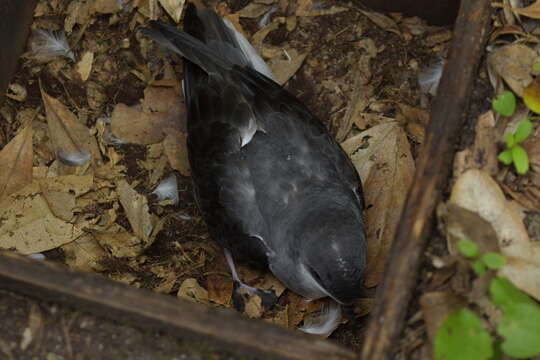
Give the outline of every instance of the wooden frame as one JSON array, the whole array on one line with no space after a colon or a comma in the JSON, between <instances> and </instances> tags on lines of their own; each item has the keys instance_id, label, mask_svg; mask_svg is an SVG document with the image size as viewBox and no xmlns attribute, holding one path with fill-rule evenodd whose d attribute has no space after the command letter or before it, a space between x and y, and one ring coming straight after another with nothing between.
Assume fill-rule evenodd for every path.
<instances>
[{"instance_id":1,"label":"wooden frame","mask_svg":"<svg viewBox=\"0 0 540 360\"><path fill-rule=\"evenodd\" d=\"M290 331L259 321L247 319L232 311L210 308L150 292L133 288L93 274L78 273L50 264L37 262L6 252L0 255L0 287L42 299L66 304L106 317L128 322L141 327L159 329L173 335L203 339L245 354L284 359L352 359L357 356L350 351L329 341ZM372 314L361 358L372 360L390 359L397 339L403 326L408 304L413 292L422 253L430 227L433 211L441 195L454 153L454 143L465 112L474 73L483 49L490 18L490 2L486 0L470 0L462 2L455 30L450 55L432 112L432 118L421 154L417 162L417 171L394 240L383 283L379 288L376 306ZM14 26L8 30L19 34L2 44L13 43L0 58L0 89L3 93L25 40L32 13L29 1L6 0L0 3L0 16L8 21L0 25L0 40L6 37L6 26Z\"/></svg>"}]
</instances>

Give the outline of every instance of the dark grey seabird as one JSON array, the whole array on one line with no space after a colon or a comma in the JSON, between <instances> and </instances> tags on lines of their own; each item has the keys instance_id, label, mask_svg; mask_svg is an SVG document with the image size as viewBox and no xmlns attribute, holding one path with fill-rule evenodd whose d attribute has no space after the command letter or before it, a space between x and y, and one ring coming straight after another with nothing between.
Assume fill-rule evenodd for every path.
<instances>
[{"instance_id":1,"label":"dark grey seabird","mask_svg":"<svg viewBox=\"0 0 540 360\"><path fill-rule=\"evenodd\" d=\"M233 257L268 266L277 278L293 291L309 299L330 297L344 306L361 295L366 263L366 238L363 217L363 198L360 180L350 160L322 123L298 100L273 80L270 70L247 41L226 21L209 9L197 9L191 4L186 8L184 32L160 22L151 22L151 28L142 30L145 34L185 58L184 90L188 112L188 150L197 202L212 236L224 249L235 280L243 286L234 269Z\"/></svg>"}]
</instances>

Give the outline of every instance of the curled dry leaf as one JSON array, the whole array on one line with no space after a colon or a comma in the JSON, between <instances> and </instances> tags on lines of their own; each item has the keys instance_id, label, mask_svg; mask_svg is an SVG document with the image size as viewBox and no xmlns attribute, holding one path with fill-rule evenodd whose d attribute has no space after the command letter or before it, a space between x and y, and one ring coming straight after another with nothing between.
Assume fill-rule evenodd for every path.
<instances>
[{"instance_id":1,"label":"curled dry leaf","mask_svg":"<svg viewBox=\"0 0 540 360\"><path fill-rule=\"evenodd\" d=\"M64 160L69 158L74 155L84 155L84 158L92 159L93 163L97 163L101 161L101 157L98 145L96 140L91 134L89 129L85 126L77 121L76 116L64 105L56 99L50 96L42 89L41 93L46 112L49 134L55 154Z\"/></svg>"},{"instance_id":2,"label":"curled dry leaf","mask_svg":"<svg viewBox=\"0 0 540 360\"><path fill-rule=\"evenodd\" d=\"M519 288L536 298L540 300L540 244L530 241L527 231L523 223L521 211L514 202L506 200L504 193L490 175L480 170L473 169L467 171L458 178L452 190L450 202L476 213L491 224L496 233L501 252L506 257L508 264L499 270L499 274L506 276Z\"/></svg>"},{"instance_id":3,"label":"curled dry leaf","mask_svg":"<svg viewBox=\"0 0 540 360\"><path fill-rule=\"evenodd\" d=\"M537 0L532 4L526 7L522 8L512 8L512 11L517 14L520 15L535 19L540 19L540 1Z\"/></svg>"},{"instance_id":4,"label":"curled dry leaf","mask_svg":"<svg viewBox=\"0 0 540 360\"><path fill-rule=\"evenodd\" d=\"M498 171L498 166L495 121L493 111L490 110L479 117L476 124L475 131L475 136L474 143L466 149L457 153L454 162L454 176L458 176L470 169L483 169L491 175L495 175Z\"/></svg>"},{"instance_id":5,"label":"curled dry leaf","mask_svg":"<svg viewBox=\"0 0 540 360\"><path fill-rule=\"evenodd\" d=\"M372 287L378 284L381 278L386 259L409 187L412 181L415 169L415 165L411 155L409 142L403 129L394 122L386 124L378 125L355 136L342 143L342 147L350 157L362 179L367 209L366 213L368 234L368 271L365 286Z\"/></svg>"},{"instance_id":6,"label":"curled dry leaf","mask_svg":"<svg viewBox=\"0 0 540 360\"><path fill-rule=\"evenodd\" d=\"M135 190L124 180L120 180L117 184L117 191L120 202L124 210L135 235L137 235L144 243L145 248L151 244L151 235L154 225L154 217L150 214L148 204L146 197L140 194Z\"/></svg>"},{"instance_id":7,"label":"curled dry leaf","mask_svg":"<svg viewBox=\"0 0 540 360\"><path fill-rule=\"evenodd\" d=\"M32 182L32 167L33 157L32 126L30 123L12 139L0 152L0 185L0 201L6 196L22 188Z\"/></svg>"},{"instance_id":8,"label":"curled dry leaf","mask_svg":"<svg viewBox=\"0 0 540 360\"><path fill-rule=\"evenodd\" d=\"M490 71L493 75L501 76L514 92L521 97L523 93L524 88L529 85L532 80L532 71L534 62L538 55L535 50L523 44L515 43L497 48L488 55L488 63Z\"/></svg>"}]
</instances>

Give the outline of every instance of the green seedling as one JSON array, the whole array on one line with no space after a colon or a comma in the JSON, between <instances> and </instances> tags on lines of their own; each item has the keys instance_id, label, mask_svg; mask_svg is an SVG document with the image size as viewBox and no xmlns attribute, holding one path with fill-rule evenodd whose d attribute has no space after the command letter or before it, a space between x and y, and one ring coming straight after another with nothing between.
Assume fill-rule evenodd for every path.
<instances>
[{"instance_id":1,"label":"green seedling","mask_svg":"<svg viewBox=\"0 0 540 360\"><path fill-rule=\"evenodd\" d=\"M509 117L513 115L515 111L516 107L516 98L513 92L507 90L498 95L492 102L493 109L500 114L504 116Z\"/></svg>"},{"instance_id":2,"label":"green seedling","mask_svg":"<svg viewBox=\"0 0 540 360\"><path fill-rule=\"evenodd\" d=\"M516 359L525 359L540 355L540 307L537 302L513 285L511 281L501 276L495 276L491 281L489 291L492 304L501 310L502 315L496 326L496 335L489 332L483 324L483 318L470 309L463 308L451 313L437 331L434 343L435 360L492 360L501 359L503 354ZM482 276L488 272L500 269L505 265L506 261L502 255L494 252L481 253L477 245L469 240L462 240L457 245L458 251L471 262L472 267L477 276Z\"/></svg>"},{"instance_id":3,"label":"green seedling","mask_svg":"<svg viewBox=\"0 0 540 360\"><path fill-rule=\"evenodd\" d=\"M515 132L513 133L508 133L506 137L506 149L499 154L498 158L504 165L510 165L513 163L518 174L526 174L529 169L529 162L528 155L525 149L520 145L526 138L532 134L533 130L533 123L528 119L524 119L519 124Z\"/></svg>"}]
</instances>

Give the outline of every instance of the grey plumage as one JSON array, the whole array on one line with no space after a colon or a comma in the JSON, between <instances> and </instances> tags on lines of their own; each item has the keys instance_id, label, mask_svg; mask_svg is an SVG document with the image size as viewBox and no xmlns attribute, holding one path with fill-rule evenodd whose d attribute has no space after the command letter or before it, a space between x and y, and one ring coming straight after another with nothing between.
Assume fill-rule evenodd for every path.
<instances>
[{"instance_id":1,"label":"grey plumage","mask_svg":"<svg viewBox=\"0 0 540 360\"><path fill-rule=\"evenodd\" d=\"M341 303L347 303L361 294L366 261L366 239L362 215L363 201L360 180L351 162L323 125L299 101L271 79L271 75L258 55L246 49L231 26L226 24L213 12L206 9L197 10L189 4L185 18L185 32L178 31L174 27L156 22L151 23L152 29L143 30L145 34L185 57L185 93L188 110L188 148L196 196L200 208L212 236L235 257L265 265L288 287L302 295L312 299L329 296Z\"/></svg>"}]
</instances>

